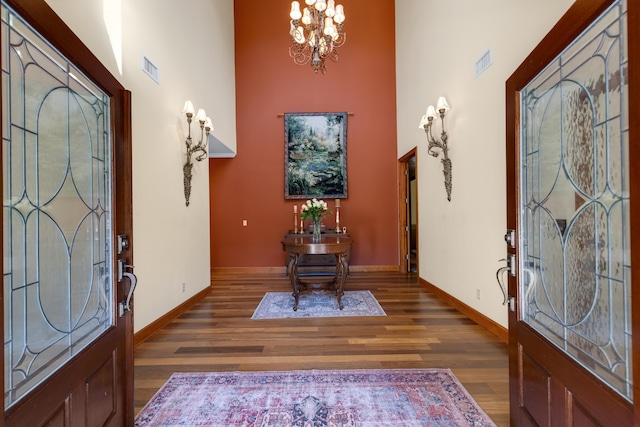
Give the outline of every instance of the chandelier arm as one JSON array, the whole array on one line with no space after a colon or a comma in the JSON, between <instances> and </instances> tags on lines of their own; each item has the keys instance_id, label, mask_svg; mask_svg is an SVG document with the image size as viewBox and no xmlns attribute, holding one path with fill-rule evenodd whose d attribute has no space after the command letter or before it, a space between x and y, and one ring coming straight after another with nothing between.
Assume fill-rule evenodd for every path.
<instances>
[{"instance_id":1,"label":"chandelier arm","mask_svg":"<svg viewBox=\"0 0 640 427\"><path fill-rule=\"evenodd\" d=\"M289 52L291 58L293 58L295 64L298 65L306 65L311 60L311 56L308 55L304 50L300 49L295 49L291 46Z\"/></svg>"},{"instance_id":2,"label":"chandelier arm","mask_svg":"<svg viewBox=\"0 0 640 427\"><path fill-rule=\"evenodd\" d=\"M338 32L338 36L337 38L333 40L333 43L334 49L343 46L346 41L346 33L340 31Z\"/></svg>"},{"instance_id":3,"label":"chandelier arm","mask_svg":"<svg viewBox=\"0 0 640 427\"><path fill-rule=\"evenodd\" d=\"M328 58L334 62L337 62L339 58L339 54L338 54L337 50L334 49L329 53Z\"/></svg>"}]
</instances>

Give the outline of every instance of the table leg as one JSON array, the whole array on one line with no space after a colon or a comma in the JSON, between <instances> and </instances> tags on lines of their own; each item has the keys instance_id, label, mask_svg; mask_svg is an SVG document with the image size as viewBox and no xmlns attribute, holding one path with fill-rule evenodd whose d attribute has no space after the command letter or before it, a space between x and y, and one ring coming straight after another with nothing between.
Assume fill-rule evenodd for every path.
<instances>
[{"instance_id":1,"label":"table leg","mask_svg":"<svg viewBox=\"0 0 640 427\"><path fill-rule=\"evenodd\" d=\"M337 257L336 273L337 277L336 277L338 285L336 291L339 309L342 310L343 308L342 302L341 300L344 293L344 287L346 279L347 273L348 264L347 259L347 253L341 253L336 255Z\"/></svg>"},{"instance_id":2,"label":"table leg","mask_svg":"<svg viewBox=\"0 0 640 427\"><path fill-rule=\"evenodd\" d=\"M287 270L289 276L293 291L292 295L295 299L293 310L297 311L298 306L299 302L300 286L297 267L298 259L298 254L290 253L289 256L289 260Z\"/></svg>"}]
</instances>

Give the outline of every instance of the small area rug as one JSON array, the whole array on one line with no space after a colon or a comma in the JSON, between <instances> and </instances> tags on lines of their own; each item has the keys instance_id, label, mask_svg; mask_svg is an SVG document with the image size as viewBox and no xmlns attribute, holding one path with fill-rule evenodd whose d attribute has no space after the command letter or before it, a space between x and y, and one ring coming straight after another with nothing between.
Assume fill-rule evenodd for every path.
<instances>
[{"instance_id":1,"label":"small area rug","mask_svg":"<svg viewBox=\"0 0 640 427\"><path fill-rule=\"evenodd\" d=\"M338 317L361 316L386 316L385 312L370 291L346 291L342 297L343 311L338 308L336 295L321 292L317 292L305 295L300 295L297 311L293 311L294 299L291 292L267 292L253 314L252 319L310 318L315 317Z\"/></svg>"},{"instance_id":2,"label":"small area rug","mask_svg":"<svg viewBox=\"0 0 640 427\"><path fill-rule=\"evenodd\" d=\"M314 426L408 427L415 426L459 427L464 426L495 426L449 369L409 369L402 370L295 371L281 372L181 373L175 373L138 414L135 420L135 427L184 426L236 427L243 426Z\"/></svg>"}]
</instances>

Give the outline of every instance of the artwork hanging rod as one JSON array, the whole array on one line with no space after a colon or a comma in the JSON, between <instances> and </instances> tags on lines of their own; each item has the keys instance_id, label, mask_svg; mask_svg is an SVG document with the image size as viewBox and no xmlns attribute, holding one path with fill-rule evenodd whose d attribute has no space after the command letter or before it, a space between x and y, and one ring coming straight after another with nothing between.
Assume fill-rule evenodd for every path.
<instances>
[{"instance_id":1,"label":"artwork hanging rod","mask_svg":"<svg viewBox=\"0 0 640 427\"><path fill-rule=\"evenodd\" d=\"M277 117L284 117L285 115L285 113L277 113ZM355 114L352 112L347 112L346 114L350 116L352 116Z\"/></svg>"}]
</instances>

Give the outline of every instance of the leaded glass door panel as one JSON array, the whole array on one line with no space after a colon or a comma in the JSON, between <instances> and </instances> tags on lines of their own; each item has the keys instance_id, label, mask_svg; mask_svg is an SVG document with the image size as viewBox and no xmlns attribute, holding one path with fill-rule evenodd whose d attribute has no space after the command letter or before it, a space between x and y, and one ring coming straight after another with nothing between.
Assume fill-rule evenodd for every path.
<instances>
[{"instance_id":1,"label":"leaded glass door panel","mask_svg":"<svg viewBox=\"0 0 640 427\"><path fill-rule=\"evenodd\" d=\"M509 197L508 224L516 230L517 240L510 251L515 254L517 274L510 282L510 294L514 296L510 316L511 412L516 425L631 425L634 383L632 318L633 314L631 271L631 231L630 118L630 91L627 29L629 18L626 0L591 2L578 0L531 55L507 82L509 128L513 131L507 142L508 160L513 163L508 182L515 190Z\"/></svg>"},{"instance_id":2,"label":"leaded glass door panel","mask_svg":"<svg viewBox=\"0 0 640 427\"><path fill-rule=\"evenodd\" d=\"M126 367L131 354L131 313L118 309L126 291L126 283L116 278L116 257L125 259L131 254L125 249L119 253L115 243L116 232L130 232L130 219L126 215L130 182L130 151L121 149L130 143L124 118L128 113L128 95L65 26L44 2L3 1L1 17L2 77L3 258L4 409L6 425L55 425L122 426L132 419L129 388L133 380ZM57 34L65 44L43 38L38 27L48 34ZM76 54L76 63L68 57Z\"/></svg>"}]
</instances>

